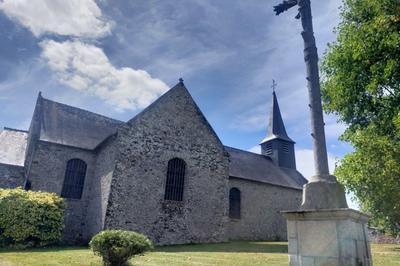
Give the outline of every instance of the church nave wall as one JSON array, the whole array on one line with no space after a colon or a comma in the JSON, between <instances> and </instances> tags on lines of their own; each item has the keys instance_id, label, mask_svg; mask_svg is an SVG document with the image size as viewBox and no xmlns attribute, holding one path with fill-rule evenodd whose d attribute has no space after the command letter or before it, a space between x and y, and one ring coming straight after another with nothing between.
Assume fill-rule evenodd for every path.
<instances>
[{"instance_id":1,"label":"church nave wall","mask_svg":"<svg viewBox=\"0 0 400 266\"><path fill-rule=\"evenodd\" d=\"M302 191L300 190L282 187L231 177L229 183L230 188L239 188L241 197L240 219L234 219L230 218L228 234L230 240L285 240L287 237L286 221L280 213L283 210L297 210L301 203Z\"/></svg>"},{"instance_id":2,"label":"church nave wall","mask_svg":"<svg viewBox=\"0 0 400 266\"><path fill-rule=\"evenodd\" d=\"M75 242L80 243L87 241L86 208L87 210L87 199L91 197L90 191L88 185L93 176L95 155L92 151L62 145L39 141L36 147L29 174L29 179L31 183L31 189L36 191L40 190L54 193L61 195L64 180L66 172L67 162L72 159L82 159L87 165L86 173L84 181L83 190L81 199L66 199L67 206L65 220L64 241L71 243Z\"/></svg>"}]
</instances>

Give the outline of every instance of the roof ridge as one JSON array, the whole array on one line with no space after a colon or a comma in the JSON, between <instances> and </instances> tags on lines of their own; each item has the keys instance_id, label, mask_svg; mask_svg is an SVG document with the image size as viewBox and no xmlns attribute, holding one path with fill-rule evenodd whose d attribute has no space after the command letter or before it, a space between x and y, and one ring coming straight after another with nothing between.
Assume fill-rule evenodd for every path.
<instances>
[{"instance_id":1,"label":"roof ridge","mask_svg":"<svg viewBox=\"0 0 400 266\"><path fill-rule=\"evenodd\" d=\"M180 78L178 83L174 86L161 95L154 101L140 112L129 120L127 123L129 124L133 123L136 119L138 119L155 106L160 102L164 100L168 95L173 93L178 89L183 89L184 91L189 97L195 108L197 112L204 120L204 122L214 136L222 147L224 147L224 145L212 126L211 125L204 114L191 94L183 82L183 78Z\"/></svg>"},{"instance_id":2,"label":"roof ridge","mask_svg":"<svg viewBox=\"0 0 400 266\"><path fill-rule=\"evenodd\" d=\"M137 119L149 110L159 102L162 98L171 93L172 90L179 86L184 86L182 82L180 82L175 85L162 94L156 99L154 101L144 108L138 113L126 122L127 123L131 123L135 120Z\"/></svg>"},{"instance_id":3,"label":"roof ridge","mask_svg":"<svg viewBox=\"0 0 400 266\"><path fill-rule=\"evenodd\" d=\"M237 148L225 145L224 146L224 147L236 150L243 152L248 153L252 155L259 156L263 157L269 160L272 160L269 156L253 152L250 151Z\"/></svg>"},{"instance_id":4,"label":"roof ridge","mask_svg":"<svg viewBox=\"0 0 400 266\"><path fill-rule=\"evenodd\" d=\"M264 181L259 180L251 179L244 177L233 176L229 176L229 178L233 178L245 180L249 182L253 182L267 184L272 186L276 186L291 189L298 190L302 190L302 188L298 187L296 187L288 185L279 184L274 182L263 180Z\"/></svg>"},{"instance_id":5,"label":"roof ridge","mask_svg":"<svg viewBox=\"0 0 400 266\"><path fill-rule=\"evenodd\" d=\"M97 113L91 111L78 107L63 103L59 102L46 98L45 99L42 95L41 97L43 101L46 101L51 102L59 105L74 109L91 114L101 117L121 123L125 123L126 122L113 118Z\"/></svg>"},{"instance_id":6,"label":"roof ridge","mask_svg":"<svg viewBox=\"0 0 400 266\"><path fill-rule=\"evenodd\" d=\"M28 133L30 131L26 130L18 129L14 128L6 127L4 125L3 130L15 131L18 132Z\"/></svg>"}]
</instances>

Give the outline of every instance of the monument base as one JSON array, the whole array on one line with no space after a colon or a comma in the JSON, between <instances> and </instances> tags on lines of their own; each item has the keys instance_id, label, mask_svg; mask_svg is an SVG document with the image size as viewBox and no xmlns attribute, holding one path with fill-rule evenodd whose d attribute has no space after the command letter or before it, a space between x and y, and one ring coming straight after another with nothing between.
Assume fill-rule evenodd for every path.
<instances>
[{"instance_id":1,"label":"monument base","mask_svg":"<svg viewBox=\"0 0 400 266\"><path fill-rule=\"evenodd\" d=\"M282 214L287 220L288 242L289 247L288 249L290 265L312 266L323 265L347 265L352 266L365 265L372 265L371 253L366 224L368 217L360 212L350 209L325 209L323 210L283 211Z\"/></svg>"},{"instance_id":2,"label":"monument base","mask_svg":"<svg viewBox=\"0 0 400 266\"><path fill-rule=\"evenodd\" d=\"M329 209L348 208L346 201L344 189L342 185L336 181L335 177L329 174L326 178L331 178L333 181L318 180L310 182L304 185L303 194L303 198L301 208L302 210L317 209ZM318 178L318 176L314 177L311 177L311 181L314 178Z\"/></svg>"}]
</instances>

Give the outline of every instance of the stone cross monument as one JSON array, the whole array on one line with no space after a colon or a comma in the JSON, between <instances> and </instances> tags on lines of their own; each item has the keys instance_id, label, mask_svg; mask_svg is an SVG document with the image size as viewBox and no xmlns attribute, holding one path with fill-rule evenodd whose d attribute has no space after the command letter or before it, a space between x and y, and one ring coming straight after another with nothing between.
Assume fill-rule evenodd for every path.
<instances>
[{"instance_id":1,"label":"stone cross monument","mask_svg":"<svg viewBox=\"0 0 400 266\"><path fill-rule=\"evenodd\" d=\"M300 210L282 212L288 221L289 260L291 265L371 265L372 261L366 226L367 216L357 211L348 208L343 187L337 181L335 176L329 174L329 170L325 137L323 115L321 101L317 50L313 30L310 0L286 0L273 8L277 15L297 5L299 12L295 17L301 20L303 30L301 34L304 41L304 59L306 64L309 99L315 170L315 175L309 178L309 182L303 187L303 200Z\"/></svg>"}]
</instances>

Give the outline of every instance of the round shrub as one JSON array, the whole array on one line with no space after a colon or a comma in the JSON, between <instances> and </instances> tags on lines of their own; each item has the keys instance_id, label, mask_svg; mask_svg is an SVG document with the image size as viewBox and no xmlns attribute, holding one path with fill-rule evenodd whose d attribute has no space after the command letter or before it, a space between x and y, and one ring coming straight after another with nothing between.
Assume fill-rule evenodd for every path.
<instances>
[{"instance_id":1,"label":"round shrub","mask_svg":"<svg viewBox=\"0 0 400 266\"><path fill-rule=\"evenodd\" d=\"M64 224L64 216L65 204L62 198L61 198L54 193L27 191L20 188L14 189L0 189L0 245L5 246L9 246L23 248L37 246L45 246L53 244L59 241L61 237Z\"/></svg>"},{"instance_id":2,"label":"round shrub","mask_svg":"<svg viewBox=\"0 0 400 266\"><path fill-rule=\"evenodd\" d=\"M118 266L125 265L131 257L141 254L153 248L152 242L145 236L141 234L132 231L114 230L106 230L99 233L92 238L89 245L95 254L101 256L103 260L104 265L111 266Z\"/></svg>"}]
</instances>

